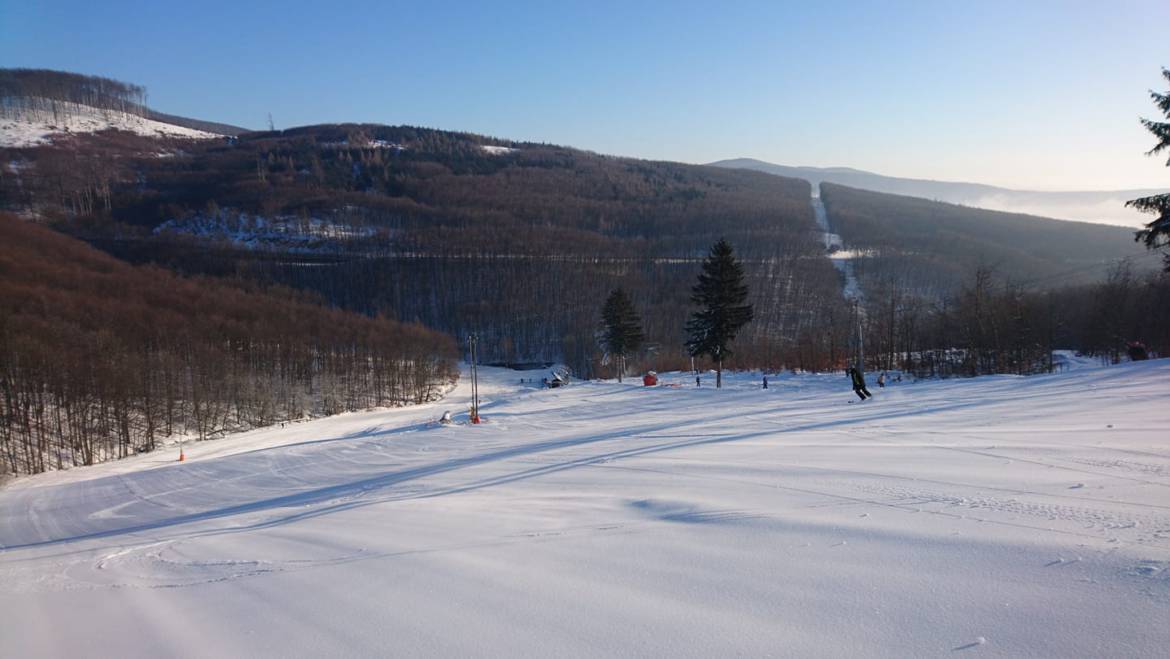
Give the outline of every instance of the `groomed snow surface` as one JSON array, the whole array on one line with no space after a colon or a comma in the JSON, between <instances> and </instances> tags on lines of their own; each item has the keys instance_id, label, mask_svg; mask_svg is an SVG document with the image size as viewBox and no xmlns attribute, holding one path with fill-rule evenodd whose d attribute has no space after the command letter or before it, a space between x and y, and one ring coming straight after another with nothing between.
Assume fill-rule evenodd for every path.
<instances>
[{"instance_id":1,"label":"groomed snow surface","mask_svg":"<svg viewBox=\"0 0 1170 659\"><path fill-rule=\"evenodd\" d=\"M855 404L843 375L773 377L764 391L757 375L733 374L722 392L681 373L662 378L681 387L585 382L551 391L519 383L523 373L489 369L483 379L485 425L466 425L467 380L445 401L431 406L345 415L188 446L185 464L170 450L95 467L16 480L0 496L0 656L398 656L1165 657L1170 640L1170 361L1162 360L1025 378L1008 376L872 387L875 399ZM448 408L461 424L447 427L432 423Z\"/></svg>"}]
</instances>

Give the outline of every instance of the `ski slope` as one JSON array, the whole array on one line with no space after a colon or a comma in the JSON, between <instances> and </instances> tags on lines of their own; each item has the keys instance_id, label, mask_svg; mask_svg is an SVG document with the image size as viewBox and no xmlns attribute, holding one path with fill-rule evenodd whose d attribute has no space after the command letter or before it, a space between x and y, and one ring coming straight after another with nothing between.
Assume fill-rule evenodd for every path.
<instances>
[{"instance_id":1,"label":"ski slope","mask_svg":"<svg viewBox=\"0 0 1170 659\"><path fill-rule=\"evenodd\" d=\"M185 139L217 139L223 136L199 130L162 122L136 115L78 105L73 113L56 117L49 113L29 113L21 117L5 116L0 117L0 148L28 148L50 143L56 137L68 134L93 133L108 130L118 130L149 137L171 137Z\"/></svg>"},{"instance_id":2,"label":"ski slope","mask_svg":"<svg viewBox=\"0 0 1170 659\"><path fill-rule=\"evenodd\" d=\"M351 414L189 446L182 465L171 450L99 466L17 480L0 493L0 657L436 656L1164 657L1170 640L1170 407L1165 404L1170 361L1161 360L1027 378L1008 376L893 385L856 404L843 376L779 376L761 391L758 374L731 375L726 389L694 388L690 374L663 376L680 387L587 382L549 392L520 384L516 371L489 370L481 387L486 424L444 427L431 423L447 408L466 421L466 385L435 406Z\"/></svg>"},{"instance_id":3,"label":"ski slope","mask_svg":"<svg viewBox=\"0 0 1170 659\"><path fill-rule=\"evenodd\" d=\"M864 257L866 255L855 250L845 250L843 241L840 235L832 232L825 207L820 194L819 184L812 185L812 193L811 202L815 220L822 233L822 238L825 249L832 263L844 280L842 295L848 300L855 302L861 300L863 295L861 287L855 273L853 259Z\"/></svg>"}]
</instances>

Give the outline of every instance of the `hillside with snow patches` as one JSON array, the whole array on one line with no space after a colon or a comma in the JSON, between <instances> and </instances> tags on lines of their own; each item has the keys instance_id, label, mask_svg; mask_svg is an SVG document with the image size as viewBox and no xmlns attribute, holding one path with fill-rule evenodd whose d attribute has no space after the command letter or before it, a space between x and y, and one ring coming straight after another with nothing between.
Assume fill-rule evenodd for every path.
<instances>
[{"instance_id":1,"label":"hillside with snow patches","mask_svg":"<svg viewBox=\"0 0 1170 659\"><path fill-rule=\"evenodd\" d=\"M350 414L189 445L182 464L174 447L112 463L18 479L0 492L0 656L293 656L356 655L600 656L1157 657L1170 642L1170 412L1164 402L1170 360L1101 367L1075 361L1065 374L895 383L856 404L842 375L775 375L765 391L758 373L733 374L720 392L684 373L663 376L666 386L588 382L548 391L521 380L543 374L483 369L484 425L467 425L468 379L438 404ZM445 409L454 412L455 426L435 423Z\"/></svg>"},{"instance_id":2,"label":"hillside with snow patches","mask_svg":"<svg viewBox=\"0 0 1170 659\"><path fill-rule=\"evenodd\" d=\"M26 148L50 143L55 139L72 134L94 133L109 130L124 131L147 137L164 137L190 139L210 139L223 137L212 133L154 120L134 114L83 106L73 106L71 113L28 113L0 116L0 148Z\"/></svg>"}]
</instances>

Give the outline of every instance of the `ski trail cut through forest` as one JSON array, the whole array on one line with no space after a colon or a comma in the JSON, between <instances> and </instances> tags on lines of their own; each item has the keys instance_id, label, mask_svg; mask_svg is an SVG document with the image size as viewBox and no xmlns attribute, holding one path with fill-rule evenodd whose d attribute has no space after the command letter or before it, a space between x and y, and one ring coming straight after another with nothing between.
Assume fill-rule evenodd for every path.
<instances>
[{"instance_id":1,"label":"ski trail cut through forest","mask_svg":"<svg viewBox=\"0 0 1170 659\"><path fill-rule=\"evenodd\" d=\"M843 293L847 300L854 302L860 302L862 298L862 293L854 271L852 259L858 255L844 248L844 244L841 236L833 232L828 219L826 210L820 195L819 185L812 185L812 191L811 202L814 213L815 220L822 232L822 237L826 253L836 268L844 277Z\"/></svg>"}]
</instances>

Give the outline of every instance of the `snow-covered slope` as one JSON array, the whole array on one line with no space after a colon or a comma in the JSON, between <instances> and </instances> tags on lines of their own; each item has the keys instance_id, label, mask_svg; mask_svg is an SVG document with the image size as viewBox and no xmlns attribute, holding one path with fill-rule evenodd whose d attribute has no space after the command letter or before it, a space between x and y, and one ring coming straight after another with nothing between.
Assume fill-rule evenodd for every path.
<instances>
[{"instance_id":1,"label":"snow-covered slope","mask_svg":"<svg viewBox=\"0 0 1170 659\"><path fill-rule=\"evenodd\" d=\"M1164 402L1170 361L1162 360L1029 378L997 377L874 387L874 400L854 404L843 376L782 376L762 391L757 373L732 376L727 389L695 388L690 374L667 375L664 388L590 382L548 392L520 383L521 373L490 369L481 388L487 424L444 427L430 422L448 408L465 422L466 382L445 402L416 408L353 414L190 446L181 465L171 451L91 468L21 479L0 493L0 656L631 656L831 656L1158 657L1170 646L1170 412Z\"/></svg>"},{"instance_id":2,"label":"snow-covered slope","mask_svg":"<svg viewBox=\"0 0 1170 659\"><path fill-rule=\"evenodd\" d=\"M222 137L215 134L145 118L141 116L92 108L80 107L76 113L55 118L50 114L38 113L17 117L0 117L0 148L23 148L51 142L55 136L67 134L90 133L114 129L152 137L172 137L192 139L209 139Z\"/></svg>"},{"instance_id":3,"label":"snow-covered slope","mask_svg":"<svg viewBox=\"0 0 1170 659\"><path fill-rule=\"evenodd\" d=\"M841 274L844 280L843 293L845 299L852 302L861 301L863 293L855 272L853 259L865 256L855 251L843 249L844 245L840 235L832 232L825 207L819 192L819 184L812 186L812 196L811 200L815 220L822 233L822 239L830 259L834 266Z\"/></svg>"}]
</instances>

